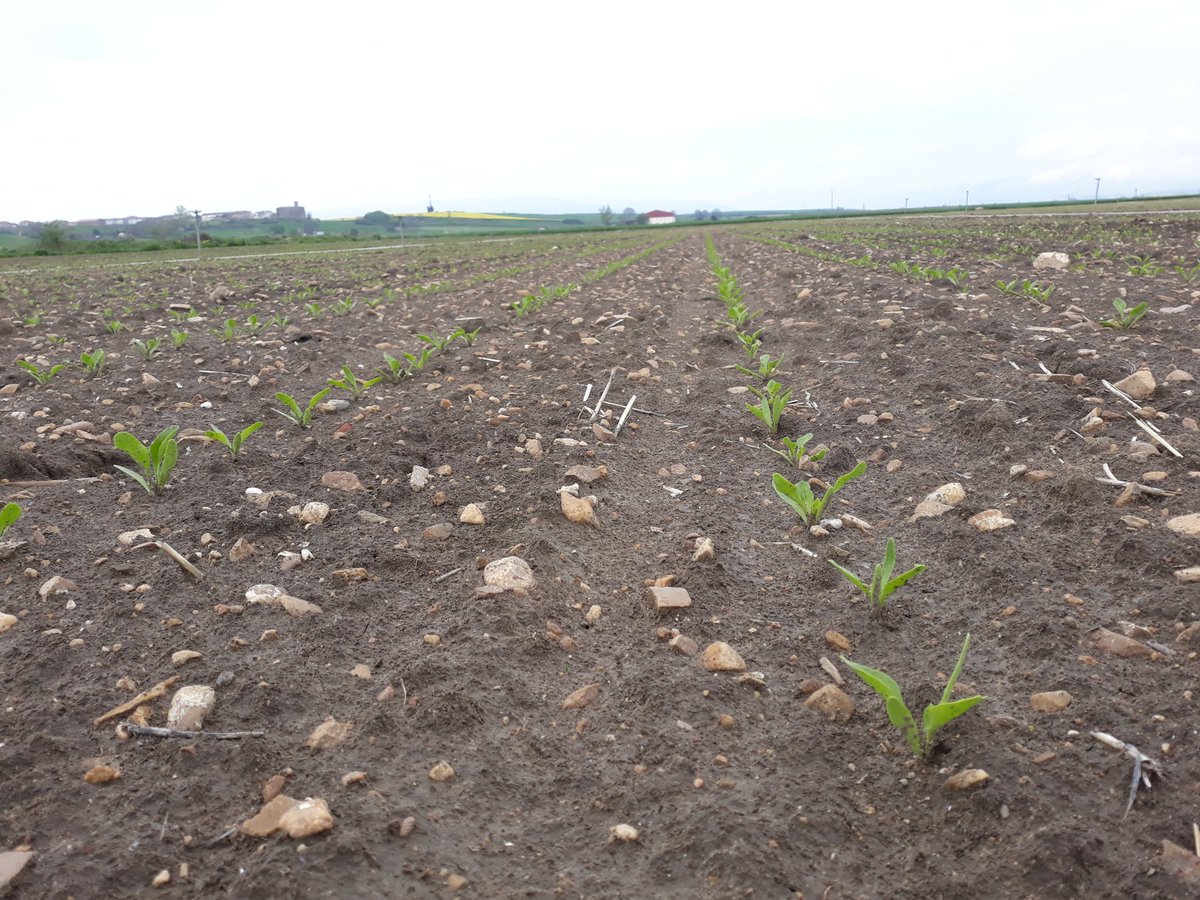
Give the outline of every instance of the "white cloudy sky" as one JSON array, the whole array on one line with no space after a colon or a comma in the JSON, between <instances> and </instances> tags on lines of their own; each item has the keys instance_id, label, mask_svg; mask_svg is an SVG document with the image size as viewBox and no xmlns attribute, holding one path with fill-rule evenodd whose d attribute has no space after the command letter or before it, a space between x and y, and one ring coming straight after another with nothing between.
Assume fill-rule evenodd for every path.
<instances>
[{"instance_id":1,"label":"white cloudy sky","mask_svg":"<svg viewBox=\"0 0 1200 900\"><path fill-rule=\"evenodd\" d=\"M828 206L870 207L970 202L1091 196L1098 176L1102 197L1170 190L1200 191L1200 79L1195 52L1200 16L1198 0L956 2L599 2L275 2L271 0L123 0L75 2L6 3L0 20L0 221L164 214L180 204L209 211L270 208L298 200L317 216L417 209L431 193L438 209L588 211L606 203L614 207L760 209Z\"/></svg>"}]
</instances>

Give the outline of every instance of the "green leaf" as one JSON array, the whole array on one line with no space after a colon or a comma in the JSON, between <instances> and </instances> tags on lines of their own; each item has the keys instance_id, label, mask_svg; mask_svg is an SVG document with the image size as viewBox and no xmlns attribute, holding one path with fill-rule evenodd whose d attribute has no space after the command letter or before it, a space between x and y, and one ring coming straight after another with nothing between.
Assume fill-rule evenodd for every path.
<instances>
[{"instance_id":1,"label":"green leaf","mask_svg":"<svg viewBox=\"0 0 1200 900\"><path fill-rule=\"evenodd\" d=\"M942 696L942 703L947 703L950 699L954 687L962 671L968 651L970 639L970 633L967 633L954 669L947 683Z\"/></svg>"},{"instance_id":2,"label":"green leaf","mask_svg":"<svg viewBox=\"0 0 1200 900\"><path fill-rule=\"evenodd\" d=\"M307 412L311 414L311 411L330 393L331 389L329 388L325 388L313 396L310 400L307 407Z\"/></svg>"},{"instance_id":3,"label":"green leaf","mask_svg":"<svg viewBox=\"0 0 1200 900\"><path fill-rule=\"evenodd\" d=\"M151 463L151 454L149 449L130 432L122 431L115 434L113 438L114 446L128 455L144 470L149 470Z\"/></svg>"},{"instance_id":4,"label":"green leaf","mask_svg":"<svg viewBox=\"0 0 1200 900\"><path fill-rule=\"evenodd\" d=\"M206 437L218 442L227 448L231 448L231 442L227 435L219 429L214 426L205 432Z\"/></svg>"},{"instance_id":5,"label":"green leaf","mask_svg":"<svg viewBox=\"0 0 1200 900\"><path fill-rule=\"evenodd\" d=\"M299 421L301 415L301 411L295 400L289 395L283 392L277 392L275 395L276 399L284 405L295 417L295 421Z\"/></svg>"},{"instance_id":6,"label":"green leaf","mask_svg":"<svg viewBox=\"0 0 1200 900\"><path fill-rule=\"evenodd\" d=\"M143 476L124 466L115 465L115 468L122 472L137 482L149 494L154 494L146 480Z\"/></svg>"},{"instance_id":7,"label":"green leaf","mask_svg":"<svg viewBox=\"0 0 1200 900\"><path fill-rule=\"evenodd\" d=\"M841 573L843 577L849 581L870 598L872 596L871 590L856 574L832 560L826 560Z\"/></svg>"},{"instance_id":8,"label":"green leaf","mask_svg":"<svg viewBox=\"0 0 1200 900\"><path fill-rule=\"evenodd\" d=\"M19 519L22 513L21 507L16 502L8 502L0 510L0 538L4 534L11 525Z\"/></svg>"},{"instance_id":9,"label":"green leaf","mask_svg":"<svg viewBox=\"0 0 1200 900\"><path fill-rule=\"evenodd\" d=\"M814 496L811 488L805 480L801 479L795 483L790 482L782 474L774 473L772 479L772 483L777 495L787 503L800 517L806 524L810 524L813 516Z\"/></svg>"},{"instance_id":10,"label":"green leaf","mask_svg":"<svg viewBox=\"0 0 1200 900\"><path fill-rule=\"evenodd\" d=\"M987 698L977 695L971 697L947 703L932 704L926 707L923 713L923 733L926 752L932 748L934 735L942 727L963 714L979 702Z\"/></svg>"},{"instance_id":11,"label":"green leaf","mask_svg":"<svg viewBox=\"0 0 1200 900\"><path fill-rule=\"evenodd\" d=\"M926 567L922 564L918 564L917 566L889 581L883 589L882 598L885 599L892 593L910 580L923 572Z\"/></svg>"},{"instance_id":12,"label":"green leaf","mask_svg":"<svg viewBox=\"0 0 1200 900\"><path fill-rule=\"evenodd\" d=\"M896 547L894 539L889 537L886 543L885 555L879 575L879 591L885 589L889 582L896 563Z\"/></svg>"},{"instance_id":13,"label":"green leaf","mask_svg":"<svg viewBox=\"0 0 1200 900\"><path fill-rule=\"evenodd\" d=\"M920 754L922 750L922 738L915 721L907 707L899 697L887 697L886 706L889 719L893 725L899 729L904 736L914 754Z\"/></svg>"}]
</instances>

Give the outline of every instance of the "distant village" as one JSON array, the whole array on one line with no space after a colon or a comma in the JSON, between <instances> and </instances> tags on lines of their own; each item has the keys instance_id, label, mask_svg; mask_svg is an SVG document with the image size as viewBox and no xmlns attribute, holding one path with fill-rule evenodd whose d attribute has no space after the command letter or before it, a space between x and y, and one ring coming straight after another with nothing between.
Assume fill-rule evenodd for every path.
<instances>
[{"instance_id":1,"label":"distant village","mask_svg":"<svg viewBox=\"0 0 1200 900\"><path fill-rule=\"evenodd\" d=\"M181 224L192 225L192 216L188 212L185 223L180 221L184 217L179 210L172 214L157 217L131 216L64 221L55 223L70 229L104 229L110 232L115 228L135 229L128 233L121 232L115 236L139 236L148 232L157 226L175 228ZM225 224L250 221L294 222L303 223L312 219L297 201L290 206L284 206L271 210L239 210L223 212L201 213L201 223ZM47 223L26 220L19 222L0 221L0 233L21 234L35 232Z\"/></svg>"}]
</instances>

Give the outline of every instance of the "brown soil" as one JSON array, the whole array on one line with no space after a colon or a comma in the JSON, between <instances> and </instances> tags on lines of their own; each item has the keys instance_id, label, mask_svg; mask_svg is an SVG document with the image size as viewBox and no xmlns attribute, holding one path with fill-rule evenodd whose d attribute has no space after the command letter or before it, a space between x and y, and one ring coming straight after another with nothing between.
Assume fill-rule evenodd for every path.
<instances>
[{"instance_id":1,"label":"brown soil","mask_svg":"<svg viewBox=\"0 0 1200 900\"><path fill-rule=\"evenodd\" d=\"M710 231L765 330L763 351L787 359L776 376L796 393L780 432L832 448L812 474L829 480L866 458L871 466L831 506L871 524L813 537L773 492L771 473L800 474L761 444L770 436L731 389L748 383L697 232L522 318L503 307L530 288L571 283L652 243L643 233L569 242L551 239L356 254L0 273L4 381L21 387L0 400L0 496L25 510L6 538L24 543L0 563L0 611L20 618L0 640L0 851L24 845L38 854L9 890L17 898L143 897L160 869L173 875L156 897L338 897L1184 897L1198 890L1159 865L1162 840L1189 846L1199 777L1196 653L1175 634L1194 621L1198 589L1173 573L1200 562L1200 542L1164 526L1200 506L1200 401L1193 383L1164 376L1197 369L1197 289L1168 270L1154 278L1127 274L1125 254L1195 260L1196 221L1162 218L1034 225L1022 220L850 229L758 225ZM840 725L803 706L805 680L826 682L827 630L849 638L851 659L891 672L915 709L937 699L966 632L973 638L960 687L988 699L945 728L930 760L915 761L872 692L839 664L857 711ZM345 364L371 368L468 317L482 317L476 345L457 344L412 379L376 386L344 412L320 413L306 432L271 413L279 389L305 401ZM94 718L173 674L218 691L207 729L266 733L240 740L128 737ZM220 446L186 439L169 490L153 498L115 471L114 424L147 439L167 425L229 431L264 421L235 464ZM230 832L260 809L264 782L286 771L288 796L325 798L336 824L304 840ZM922 561L928 570L894 595L888 622L876 623L826 558L868 573L893 536L904 568ZM1102 387L1145 365L1156 376L1156 424L1181 457L1148 449L1126 403ZM668 646L671 633L732 644L766 686L706 670ZM600 443L580 407L585 384L601 388L616 368L610 399L639 407L614 443ZM580 491L597 495L598 529L566 521L557 492L578 463L607 466L608 477ZM539 583L530 593L477 596L483 562L509 554L528 560ZM1089 736L1107 731L1157 759L1165 773L1123 819L1132 761ZM1094 647L1090 632L1129 620L1170 653L1123 659ZM101 377L70 370L38 388L13 361L62 362L98 346L111 352ZM898 258L968 269L969 293L889 271ZM120 546L117 534L144 527L201 566L200 584L163 554ZM243 599L254 584L272 583L324 609L305 619ZM1129 333L1099 328L1120 288L1156 310ZM909 521L917 501L947 481L963 484L967 500L940 517ZM664 575L691 593L691 608L656 616L642 593ZM164 337L172 326L189 330L187 347L145 360L128 348L129 337ZM1122 489L1097 482L1106 462L1117 476L1180 493L1114 505ZM1057 286L1045 308L990 287L1014 275ZM213 333L225 317L295 320L227 343ZM327 716L354 726L344 744L314 751L304 741ZM1034 273L1040 250L1066 250L1086 268ZM313 500L333 507L326 523L305 529L287 510ZM1063 713L1034 712L1029 695L1060 689L1074 698ZM985 508L1002 509L1016 525L983 534L967 520ZM987 783L958 793L943 786L949 775L972 767L989 772ZM355 472L366 490L347 494L321 485L327 471ZM119 768L119 780L92 786L82 776L97 760ZM563 709L564 698L591 683L600 693L585 709ZM40 600L38 586L59 574L79 589ZM205 321L174 324L165 304L192 304ZM483 504L486 525L459 524L466 503ZM715 560L692 561L697 535L714 540ZM133 330L111 336L100 319L107 308ZM422 492L408 486L415 464L435 471ZM639 830L636 843L609 839L621 822ZM239 537L258 550L240 563L229 556ZM1097 406L1113 415L1093 432L1083 422ZM150 725L164 725L169 695L154 702ZM1039 380L1039 363L1082 384ZM444 759L456 776L436 783L428 772ZM1050 473L1043 481L1009 473L1016 464ZM176 669L170 656L187 648L203 656ZM370 577L350 584L334 572L358 566ZM245 490L286 491L260 507ZM454 525L445 541L422 536L437 523ZM233 292L219 312L209 294L221 285ZM82 439L52 427L90 421ZM853 265L865 242L880 266ZM937 227L951 249L927 255ZM327 310L342 298L359 300L345 316ZM293 569L279 553L312 553Z\"/></svg>"}]
</instances>

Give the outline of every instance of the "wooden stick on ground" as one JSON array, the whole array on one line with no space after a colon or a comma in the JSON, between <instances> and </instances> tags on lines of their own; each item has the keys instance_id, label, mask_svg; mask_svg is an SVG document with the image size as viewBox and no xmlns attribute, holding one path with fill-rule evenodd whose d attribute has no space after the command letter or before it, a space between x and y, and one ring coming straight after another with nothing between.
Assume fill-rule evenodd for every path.
<instances>
[{"instance_id":1,"label":"wooden stick on ground","mask_svg":"<svg viewBox=\"0 0 1200 900\"><path fill-rule=\"evenodd\" d=\"M204 578L203 573L165 542L156 540L134 546L130 550L137 550L152 547L160 550L172 559L191 576L198 581Z\"/></svg>"},{"instance_id":2,"label":"wooden stick on ground","mask_svg":"<svg viewBox=\"0 0 1200 900\"><path fill-rule=\"evenodd\" d=\"M144 703L154 700L164 695L168 689L178 681L181 676L175 675L161 682L130 700L112 709L93 721L94 726L98 726L109 720L128 713Z\"/></svg>"},{"instance_id":3,"label":"wooden stick on ground","mask_svg":"<svg viewBox=\"0 0 1200 900\"><path fill-rule=\"evenodd\" d=\"M124 721L121 725L128 733L138 735L175 738L208 738L224 740L263 736L266 732L258 731L228 732L188 731L168 728L138 725Z\"/></svg>"},{"instance_id":4,"label":"wooden stick on ground","mask_svg":"<svg viewBox=\"0 0 1200 900\"><path fill-rule=\"evenodd\" d=\"M1116 477L1107 464L1103 464L1102 468L1107 478L1097 476L1096 480L1102 483L1132 489L1136 492L1152 496L1171 497L1178 496L1180 492L1162 489L1133 482L1124 481Z\"/></svg>"}]
</instances>

